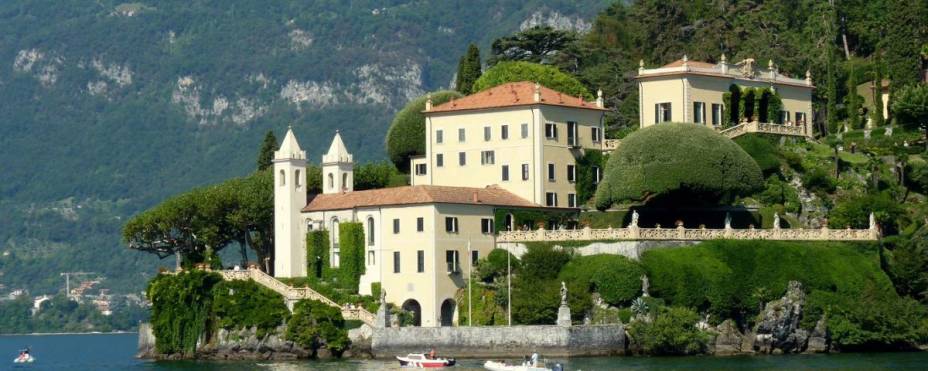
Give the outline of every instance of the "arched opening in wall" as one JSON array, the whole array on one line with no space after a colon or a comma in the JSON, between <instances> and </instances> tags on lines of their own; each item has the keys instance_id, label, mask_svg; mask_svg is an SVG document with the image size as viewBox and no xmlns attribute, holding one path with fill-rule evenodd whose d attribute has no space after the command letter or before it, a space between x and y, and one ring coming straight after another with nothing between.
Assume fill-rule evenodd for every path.
<instances>
[{"instance_id":1,"label":"arched opening in wall","mask_svg":"<svg viewBox=\"0 0 928 371\"><path fill-rule=\"evenodd\" d=\"M408 299L402 304L401 308L412 316L412 320L411 321L412 325L417 327L421 326L421 307L417 300L412 299Z\"/></svg>"},{"instance_id":2,"label":"arched opening in wall","mask_svg":"<svg viewBox=\"0 0 928 371\"><path fill-rule=\"evenodd\" d=\"M330 172L327 176L327 187L330 189L334 189L334 175L331 173Z\"/></svg>"},{"instance_id":3,"label":"arched opening in wall","mask_svg":"<svg viewBox=\"0 0 928 371\"><path fill-rule=\"evenodd\" d=\"M296 170L295 173L294 179L295 189L299 189L301 186L301 174L300 170Z\"/></svg>"},{"instance_id":4,"label":"arched opening in wall","mask_svg":"<svg viewBox=\"0 0 928 371\"><path fill-rule=\"evenodd\" d=\"M441 305L440 314L441 314L440 321L441 326L453 326L455 310L456 310L456 304L454 300L450 299L446 299Z\"/></svg>"},{"instance_id":5,"label":"arched opening in wall","mask_svg":"<svg viewBox=\"0 0 928 371\"><path fill-rule=\"evenodd\" d=\"M512 231L513 229L513 219L514 219L512 214L507 214L504 219L504 226L506 231Z\"/></svg>"},{"instance_id":6,"label":"arched opening in wall","mask_svg":"<svg viewBox=\"0 0 928 371\"><path fill-rule=\"evenodd\" d=\"M338 268L340 264L339 256L340 252L340 247L339 243L340 239L339 234L339 220L336 218L332 218L330 231L331 231L330 239L332 240L332 248L330 258L330 264L332 268Z\"/></svg>"},{"instance_id":7,"label":"arched opening in wall","mask_svg":"<svg viewBox=\"0 0 928 371\"><path fill-rule=\"evenodd\" d=\"M342 176L341 186L342 190L346 190L348 189L347 184L348 186L348 175L347 173L343 173Z\"/></svg>"},{"instance_id":8,"label":"arched opening in wall","mask_svg":"<svg viewBox=\"0 0 928 371\"><path fill-rule=\"evenodd\" d=\"M368 242L368 246L373 246L375 243L375 227L374 220L372 217L368 217L367 220L367 228Z\"/></svg>"},{"instance_id":9,"label":"arched opening in wall","mask_svg":"<svg viewBox=\"0 0 928 371\"><path fill-rule=\"evenodd\" d=\"M279 173L279 185L281 186L285 186L286 184L286 174L285 170L281 169Z\"/></svg>"}]
</instances>

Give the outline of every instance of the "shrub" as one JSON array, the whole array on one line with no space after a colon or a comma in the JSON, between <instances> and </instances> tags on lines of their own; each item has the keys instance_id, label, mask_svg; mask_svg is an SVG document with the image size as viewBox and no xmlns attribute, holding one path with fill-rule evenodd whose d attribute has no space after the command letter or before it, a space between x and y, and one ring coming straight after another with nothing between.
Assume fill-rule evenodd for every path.
<instances>
[{"instance_id":1,"label":"shrub","mask_svg":"<svg viewBox=\"0 0 928 371\"><path fill-rule=\"evenodd\" d=\"M284 323L289 319L290 313L281 295L269 289L263 287L251 280L246 281L224 281L215 285L212 290L212 312L217 321L218 326L227 329L257 328L257 338L262 338L271 330Z\"/></svg>"},{"instance_id":2,"label":"shrub","mask_svg":"<svg viewBox=\"0 0 928 371\"><path fill-rule=\"evenodd\" d=\"M315 351L324 346L336 355L341 354L350 344L345 328L345 322L339 309L320 302L309 300L300 300L294 306L293 314L287 325L286 338L305 348Z\"/></svg>"},{"instance_id":3,"label":"shrub","mask_svg":"<svg viewBox=\"0 0 928 371\"><path fill-rule=\"evenodd\" d=\"M548 325L555 324L561 299L560 294L560 281L552 279L542 280L524 276L519 276L513 281L512 306L513 324L536 325ZM571 310L572 319L576 321L582 319L592 305L591 298L585 287L579 286L570 282L567 286L568 292L568 304Z\"/></svg>"},{"instance_id":4,"label":"shrub","mask_svg":"<svg viewBox=\"0 0 928 371\"><path fill-rule=\"evenodd\" d=\"M817 168L804 174L801 179L804 187L812 192L819 193L833 193L836 189L836 182L830 175L828 171L822 168Z\"/></svg>"},{"instance_id":5,"label":"shrub","mask_svg":"<svg viewBox=\"0 0 928 371\"><path fill-rule=\"evenodd\" d=\"M657 355L681 355L701 353L706 350L710 336L706 333L697 329L695 325L699 319L697 313L691 309L679 307L662 308L652 322L642 321L635 321L630 324L628 330L631 341L639 345L645 353Z\"/></svg>"},{"instance_id":6,"label":"shrub","mask_svg":"<svg viewBox=\"0 0 928 371\"><path fill-rule=\"evenodd\" d=\"M498 279L504 278L507 273L507 269L516 275L519 270L521 261L504 249L493 249L479 264L476 273L476 277L481 281L487 283L491 283Z\"/></svg>"},{"instance_id":7,"label":"shrub","mask_svg":"<svg viewBox=\"0 0 928 371\"><path fill-rule=\"evenodd\" d=\"M570 261L561 271L558 279L574 283L579 287L583 287L589 292L598 292L604 301L614 306L625 305L638 297L641 291L641 282L640 278L645 271L634 262L623 256L613 255L593 255L577 257Z\"/></svg>"},{"instance_id":8,"label":"shrub","mask_svg":"<svg viewBox=\"0 0 928 371\"><path fill-rule=\"evenodd\" d=\"M525 81L536 82L543 86L571 96L578 96L588 99L594 98L582 84L574 77L559 70L555 67L520 61L503 61L486 70L476 81L473 86L473 91L477 92L507 83Z\"/></svg>"},{"instance_id":9,"label":"shrub","mask_svg":"<svg viewBox=\"0 0 928 371\"><path fill-rule=\"evenodd\" d=\"M919 158L915 160L910 160L906 165L906 185L921 193L928 193L928 162Z\"/></svg>"},{"instance_id":10,"label":"shrub","mask_svg":"<svg viewBox=\"0 0 928 371\"><path fill-rule=\"evenodd\" d=\"M762 187L763 179L757 163L743 150L727 138L706 127L689 124L662 124L641 129L625 138L622 144L611 156L606 166L605 175L596 192L596 207L602 210L616 203L630 201L651 201L657 198L672 200L671 204L691 203L695 200L703 200L711 203L732 201L735 196L748 195Z\"/></svg>"},{"instance_id":11,"label":"shrub","mask_svg":"<svg viewBox=\"0 0 928 371\"><path fill-rule=\"evenodd\" d=\"M904 87L894 94L892 108L897 120L902 126L912 129L920 129L925 130L925 136L928 140L928 85L922 84L911 85ZM926 149L928 149L928 141L926 141Z\"/></svg>"},{"instance_id":12,"label":"shrub","mask_svg":"<svg viewBox=\"0 0 928 371\"><path fill-rule=\"evenodd\" d=\"M506 294L480 285L474 285L471 289L470 295L473 299L473 303L470 309L473 314L473 318L472 323L468 321L468 288L459 289L454 300L459 304L458 324L463 325L490 326L507 324L507 316L505 307L500 305L497 296Z\"/></svg>"},{"instance_id":13,"label":"shrub","mask_svg":"<svg viewBox=\"0 0 928 371\"><path fill-rule=\"evenodd\" d=\"M769 175L780 171L780 166L779 151L776 145L773 144L769 138L756 135L746 135L737 138L733 141L737 144L756 161L764 175Z\"/></svg>"},{"instance_id":14,"label":"shrub","mask_svg":"<svg viewBox=\"0 0 928 371\"><path fill-rule=\"evenodd\" d=\"M560 271L571 259L570 253L561 249L555 249L553 245L549 244L540 244L528 243L526 252L521 259L520 277L530 280L544 280L553 279L557 277Z\"/></svg>"},{"instance_id":15,"label":"shrub","mask_svg":"<svg viewBox=\"0 0 928 371\"><path fill-rule=\"evenodd\" d=\"M911 235L901 236L905 239L888 253L888 272L898 293L920 299L923 302L928 303L928 226L923 226Z\"/></svg>"},{"instance_id":16,"label":"shrub","mask_svg":"<svg viewBox=\"0 0 928 371\"><path fill-rule=\"evenodd\" d=\"M900 221L906 210L887 193L878 194L855 194L841 200L829 214L828 224L831 228L844 228L848 226L859 229L869 227L869 215L873 212L885 235L895 234L898 230L900 225Z\"/></svg>"},{"instance_id":17,"label":"shrub","mask_svg":"<svg viewBox=\"0 0 928 371\"><path fill-rule=\"evenodd\" d=\"M421 96L411 101L394 116L385 138L385 147L390 159L400 171L409 173L409 157L425 154L425 118L423 114L428 96ZM445 90L431 93L433 105L437 105L462 96L459 92Z\"/></svg>"},{"instance_id":18,"label":"shrub","mask_svg":"<svg viewBox=\"0 0 928 371\"><path fill-rule=\"evenodd\" d=\"M826 314L829 331L833 342L839 349L847 351L903 350L915 349L916 344L922 344L928 340L928 310L916 301L909 298L901 298L884 288L867 285L859 295L846 295L818 290L812 292L807 302L806 327Z\"/></svg>"},{"instance_id":19,"label":"shrub","mask_svg":"<svg viewBox=\"0 0 928 371\"><path fill-rule=\"evenodd\" d=\"M801 205L797 191L787 183L783 181L776 175L772 175L767 179L765 190L757 195L757 199L767 205L775 205L779 204L784 206L784 211L796 213L800 211Z\"/></svg>"},{"instance_id":20,"label":"shrub","mask_svg":"<svg viewBox=\"0 0 928 371\"><path fill-rule=\"evenodd\" d=\"M151 323L153 332L156 338L156 350L162 354L181 354L187 356L192 355L196 349L197 341L209 328L209 322L212 299L212 287L223 280L217 273L210 273L198 270L180 272L175 275L159 275L149 282L146 295L152 303L151 316Z\"/></svg>"}]
</instances>

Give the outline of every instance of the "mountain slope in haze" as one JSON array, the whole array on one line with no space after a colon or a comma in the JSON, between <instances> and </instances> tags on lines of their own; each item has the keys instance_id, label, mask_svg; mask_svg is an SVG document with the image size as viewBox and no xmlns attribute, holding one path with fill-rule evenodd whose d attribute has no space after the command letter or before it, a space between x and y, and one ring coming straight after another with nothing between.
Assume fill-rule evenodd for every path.
<instances>
[{"instance_id":1,"label":"mountain slope in haze","mask_svg":"<svg viewBox=\"0 0 928 371\"><path fill-rule=\"evenodd\" d=\"M411 98L450 84L459 58L470 41L486 49L495 38L538 23L585 31L594 15L606 6L605 1L356 1L334 2L277 1L145 1L139 2L26 0L0 3L0 252L0 282L9 288L26 287L35 293L52 292L61 288L59 272L81 270L102 274L116 291L139 290L156 265L174 264L124 249L118 238L125 218L177 192L251 172L263 133L270 128L280 134L291 123L312 161L317 161L337 127L360 162L383 158L383 136L394 112Z\"/></svg>"}]
</instances>

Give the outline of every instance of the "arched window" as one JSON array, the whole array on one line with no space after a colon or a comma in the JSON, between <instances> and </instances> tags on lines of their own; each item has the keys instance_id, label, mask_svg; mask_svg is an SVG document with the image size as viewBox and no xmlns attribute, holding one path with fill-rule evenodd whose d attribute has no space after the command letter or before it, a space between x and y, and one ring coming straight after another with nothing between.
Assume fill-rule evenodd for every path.
<instances>
[{"instance_id":1,"label":"arched window","mask_svg":"<svg viewBox=\"0 0 928 371\"><path fill-rule=\"evenodd\" d=\"M347 189L348 181L348 173L343 173L342 176L342 180L341 185L342 189Z\"/></svg>"},{"instance_id":2,"label":"arched window","mask_svg":"<svg viewBox=\"0 0 928 371\"><path fill-rule=\"evenodd\" d=\"M375 231L374 219L372 217L368 217L367 221L368 241L368 245L371 246L375 244L375 239L374 235Z\"/></svg>"},{"instance_id":3,"label":"arched window","mask_svg":"<svg viewBox=\"0 0 928 371\"><path fill-rule=\"evenodd\" d=\"M280 186L285 186L286 184L286 177L285 172L284 170L280 170Z\"/></svg>"},{"instance_id":4,"label":"arched window","mask_svg":"<svg viewBox=\"0 0 928 371\"><path fill-rule=\"evenodd\" d=\"M330 253L330 266L333 268L338 268L340 265L340 248L339 241L340 243L339 230L339 223L338 219L333 217L331 220L331 232L330 236L332 243L332 249Z\"/></svg>"},{"instance_id":5,"label":"arched window","mask_svg":"<svg viewBox=\"0 0 928 371\"><path fill-rule=\"evenodd\" d=\"M329 189L333 189L334 187L334 177L332 173L330 173L327 175L328 187Z\"/></svg>"},{"instance_id":6,"label":"arched window","mask_svg":"<svg viewBox=\"0 0 928 371\"><path fill-rule=\"evenodd\" d=\"M295 178L294 182L295 184L295 188L298 189L301 187L301 174L300 170L296 170L295 173Z\"/></svg>"}]
</instances>

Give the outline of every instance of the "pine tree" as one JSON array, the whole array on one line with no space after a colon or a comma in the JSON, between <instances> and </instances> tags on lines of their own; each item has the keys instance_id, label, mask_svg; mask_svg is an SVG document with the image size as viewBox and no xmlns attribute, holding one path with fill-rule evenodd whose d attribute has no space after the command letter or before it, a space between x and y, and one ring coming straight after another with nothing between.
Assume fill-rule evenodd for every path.
<instances>
[{"instance_id":1,"label":"pine tree","mask_svg":"<svg viewBox=\"0 0 928 371\"><path fill-rule=\"evenodd\" d=\"M482 74L479 50L475 44L471 43L468 47L467 51L464 56L462 56L459 62L456 83L456 90L465 95L473 94L473 84Z\"/></svg>"},{"instance_id":2,"label":"pine tree","mask_svg":"<svg viewBox=\"0 0 928 371\"><path fill-rule=\"evenodd\" d=\"M266 134L261 147L260 150L257 161L257 169L260 171L269 168L272 164L274 152L277 148L277 140L272 130L269 130Z\"/></svg>"}]
</instances>

